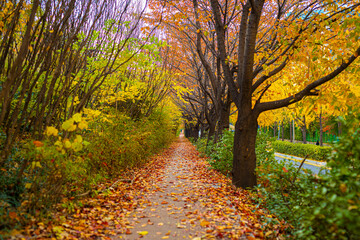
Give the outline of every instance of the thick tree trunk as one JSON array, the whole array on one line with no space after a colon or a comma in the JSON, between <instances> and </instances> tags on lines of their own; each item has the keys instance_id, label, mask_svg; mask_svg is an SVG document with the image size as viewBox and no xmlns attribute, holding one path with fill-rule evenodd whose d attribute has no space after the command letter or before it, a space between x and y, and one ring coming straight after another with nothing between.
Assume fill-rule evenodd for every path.
<instances>
[{"instance_id":1,"label":"thick tree trunk","mask_svg":"<svg viewBox=\"0 0 360 240\"><path fill-rule=\"evenodd\" d=\"M258 125L256 116L251 116L244 118L238 117L236 124L234 140L233 159L232 182L235 186L244 188L251 188L257 185L257 181L255 172L256 164L255 144L256 140L257 130Z\"/></svg>"},{"instance_id":2,"label":"thick tree trunk","mask_svg":"<svg viewBox=\"0 0 360 240\"><path fill-rule=\"evenodd\" d=\"M205 136L205 127L202 125L200 129L200 138L204 138Z\"/></svg>"},{"instance_id":3,"label":"thick tree trunk","mask_svg":"<svg viewBox=\"0 0 360 240\"><path fill-rule=\"evenodd\" d=\"M185 137L189 138L190 137L196 139L198 138L199 126L197 125L189 124L185 124Z\"/></svg>"},{"instance_id":4,"label":"thick tree trunk","mask_svg":"<svg viewBox=\"0 0 360 240\"><path fill-rule=\"evenodd\" d=\"M207 147L211 139L215 134L215 130L216 126L215 123L211 123L213 124L209 124L209 131L208 133L207 144L206 143Z\"/></svg>"},{"instance_id":5,"label":"thick tree trunk","mask_svg":"<svg viewBox=\"0 0 360 240\"><path fill-rule=\"evenodd\" d=\"M229 129L230 119L230 104L227 104L223 106L221 113L220 119L219 123L220 121L219 127L220 125L221 130L228 129Z\"/></svg>"},{"instance_id":6,"label":"thick tree trunk","mask_svg":"<svg viewBox=\"0 0 360 240\"><path fill-rule=\"evenodd\" d=\"M215 141L217 141L221 136L224 130L229 129L230 119L230 104L224 104L221 108L219 121L218 124L218 128L215 134Z\"/></svg>"}]
</instances>

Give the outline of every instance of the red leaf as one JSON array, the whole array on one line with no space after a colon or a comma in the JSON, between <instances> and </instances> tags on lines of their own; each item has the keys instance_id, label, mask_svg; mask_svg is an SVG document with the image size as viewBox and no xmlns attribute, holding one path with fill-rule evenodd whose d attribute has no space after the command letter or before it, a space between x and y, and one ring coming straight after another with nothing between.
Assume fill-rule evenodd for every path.
<instances>
[{"instance_id":1,"label":"red leaf","mask_svg":"<svg viewBox=\"0 0 360 240\"><path fill-rule=\"evenodd\" d=\"M42 147L44 144L40 141L33 141L33 144L37 147Z\"/></svg>"},{"instance_id":2,"label":"red leaf","mask_svg":"<svg viewBox=\"0 0 360 240\"><path fill-rule=\"evenodd\" d=\"M282 168L283 172L287 173L289 171L284 167Z\"/></svg>"}]
</instances>

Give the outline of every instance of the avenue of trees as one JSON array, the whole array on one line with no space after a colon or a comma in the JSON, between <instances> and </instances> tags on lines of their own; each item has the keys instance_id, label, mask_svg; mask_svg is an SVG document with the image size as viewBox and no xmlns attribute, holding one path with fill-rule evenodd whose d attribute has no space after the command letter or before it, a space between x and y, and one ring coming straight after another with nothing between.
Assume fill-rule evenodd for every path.
<instances>
[{"instance_id":1,"label":"avenue of trees","mask_svg":"<svg viewBox=\"0 0 360 240\"><path fill-rule=\"evenodd\" d=\"M357 78L359 71L357 58L360 53L359 37L360 33L359 15L360 5L359 1L306 0L302 1L284 0L184 0L180 1L152 0L150 5L154 23L161 18L164 37L173 48L173 62L178 62L178 71L182 78L182 85L187 88L178 104L181 105L186 119L186 134L190 137L197 137L199 130L208 132L208 137L213 137L216 141L223 130L229 126L229 117L236 111L232 178L233 184L239 187L254 187L257 183L255 172L256 163L255 146L258 125L270 125L277 121L299 119L305 122L308 114L312 119L316 115L345 114L348 107L356 106L356 98L359 94L359 85ZM292 110L282 109L289 106Z\"/></svg>"},{"instance_id":2,"label":"avenue of trees","mask_svg":"<svg viewBox=\"0 0 360 240\"><path fill-rule=\"evenodd\" d=\"M179 96L176 100L186 120L186 136L197 138L200 132L217 141L233 118L235 125L232 180L237 187L252 187L257 184L255 170L256 165L255 144L258 126L271 126L275 123L296 121L299 126L327 116L340 116L356 105L360 92L358 77L359 69L358 56L360 52L359 38L360 34L359 14L360 2L353 0L336 1L332 0L183 0L179 1L161 0L137 1L133 0L117 1L54 0L12 1L0 2L0 110L1 150L0 167L4 166L21 136L41 139L47 126L59 127L65 120L87 108L97 109L103 106L112 106L134 119L149 115L165 101L170 104L169 96Z\"/></svg>"}]
</instances>

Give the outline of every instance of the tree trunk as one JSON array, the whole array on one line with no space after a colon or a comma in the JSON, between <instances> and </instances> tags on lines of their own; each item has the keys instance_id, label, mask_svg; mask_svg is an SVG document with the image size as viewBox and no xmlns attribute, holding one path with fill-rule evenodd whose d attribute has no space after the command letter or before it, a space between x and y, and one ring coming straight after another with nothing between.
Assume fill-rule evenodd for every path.
<instances>
[{"instance_id":1,"label":"tree trunk","mask_svg":"<svg viewBox=\"0 0 360 240\"><path fill-rule=\"evenodd\" d=\"M215 129L216 127L215 123L211 123L210 125L209 123L209 130L208 134L207 143L206 145L207 147L211 139L211 137L213 137L215 133Z\"/></svg>"},{"instance_id":2,"label":"tree trunk","mask_svg":"<svg viewBox=\"0 0 360 240\"><path fill-rule=\"evenodd\" d=\"M291 119L289 123L290 135L290 142L293 142L293 134L292 127L292 123Z\"/></svg>"},{"instance_id":3,"label":"tree trunk","mask_svg":"<svg viewBox=\"0 0 360 240\"><path fill-rule=\"evenodd\" d=\"M292 137L293 137L292 142L295 142L296 135L295 128L295 120L293 120L292 123L292 132L293 130Z\"/></svg>"},{"instance_id":4,"label":"tree trunk","mask_svg":"<svg viewBox=\"0 0 360 240\"><path fill-rule=\"evenodd\" d=\"M187 124L186 122L185 127L185 137L188 138L190 137L195 139L195 141L198 137L199 127L198 125L191 124L193 123Z\"/></svg>"},{"instance_id":5,"label":"tree trunk","mask_svg":"<svg viewBox=\"0 0 360 240\"><path fill-rule=\"evenodd\" d=\"M217 140L221 137L223 130L228 129L229 129L230 119L230 104L225 104L221 107L220 114L220 118L218 124L218 128L215 134L215 138L214 141L217 142Z\"/></svg>"},{"instance_id":6,"label":"tree trunk","mask_svg":"<svg viewBox=\"0 0 360 240\"><path fill-rule=\"evenodd\" d=\"M257 116L250 116L246 118L242 118L239 115L236 123L234 140L233 157L232 183L238 187L247 188L251 188L257 185L257 181L255 172L256 164L255 144L256 140L257 130L258 125L257 120Z\"/></svg>"},{"instance_id":7,"label":"tree trunk","mask_svg":"<svg viewBox=\"0 0 360 240\"><path fill-rule=\"evenodd\" d=\"M204 138L205 136L205 127L202 125L200 129L200 138Z\"/></svg>"},{"instance_id":8,"label":"tree trunk","mask_svg":"<svg viewBox=\"0 0 360 240\"><path fill-rule=\"evenodd\" d=\"M342 132L342 127L341 122L338 122L338 136L341 136Z\"/></svg>"},{"instance_id":9,"label":"tree trunk","mask_svg":"<svg viewBox=\"0 0 360 240\"><path fill-rule=\"evenodd\" d=\"M306 129L307 131L306 124L306 120L305 116L303 116L303 120L302 124L303 124L301 129L302 131L302 136L304 145L305 144L307 143L306 138Z\"/></svg>"},{"instance_id":10,"label":"tree trunk","mask_svg":"<svg viewBox=\"0 0 360 240\"><path fill-rule=\"evenodd\" d=\"M319 126L320 124L319 129L320 127L319 131L320 129L319 134L319 142L320 146L323 146L323 131L322 116L322 112L320 112L319 121Z\"/></svg>"},{"instance_id":11,"label":"tree trunk","mask_svg":"<svg viewBox=\"0 0 360 240\"><path fill-rule=\"evenodd\" d=\"M280 138L281 130L280 120L277 125L278 126L277 129L278 133L277 140L281 139Z\"/></svg>"},{"instance_id":12,"label":"tree trunk","mask_svg":"<svg viewBox=\"0 0 360 240\"><path fill-rule=\"evenodd\" d=\"M282 120L281 125L281 136L283 142L284 140L284 123Z\"/></svg>"},{"instance_id":13,"label":"tree trunk","mask_svg":"<svg viewBox=\"0 0 360 240\"><path fill-rule=\"evenodd\" d=\"M274 122L274 126L273 131L274 138L276 138L276 122Z\"/></svg>"}]
</instances>

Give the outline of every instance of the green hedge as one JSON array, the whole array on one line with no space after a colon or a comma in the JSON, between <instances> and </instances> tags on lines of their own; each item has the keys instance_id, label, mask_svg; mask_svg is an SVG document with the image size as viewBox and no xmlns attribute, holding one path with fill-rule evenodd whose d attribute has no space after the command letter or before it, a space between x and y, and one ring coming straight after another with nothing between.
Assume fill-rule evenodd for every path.
<instances>
[{"instance_id":1,"label":"green hedge","mask_svg":"<svg viewBox=\"0 0 360 240\"><path fill-rule=\"evenodd\" d=\"M318 160L322 160L322 161L326 160L327 156L331 153L332 149L331 147L324 147L316 145L310 144L297 143L293 143L285 141L276 141L273 143L273 147L275 151L276 152L293 155L300 157L306 157L306 156L311 159Z\"/></svg>"},{"instance_id":2,"label":"green hedge","mask_svg":"<svg viewBox=\"0 0 360 240\"><path fill-rule=\"evenodd\" d=\"M209 141L207 147L207 138L199 138L196 140L190 137L190 139L200 153L200 156L208 156L207 160L213 169L217 170L225 175L229 176L233 166L233 150L234 136L234 132L228 131L224 131L222 136L220 140L215 144L212 139ZM256 141L256 151L257 161L259 165L259 163L268 159L274 159L274 153L271 146L271 142L273 142L273 138L268 137L266 134L258 134Z\"/></svg>"}]
</instances>

